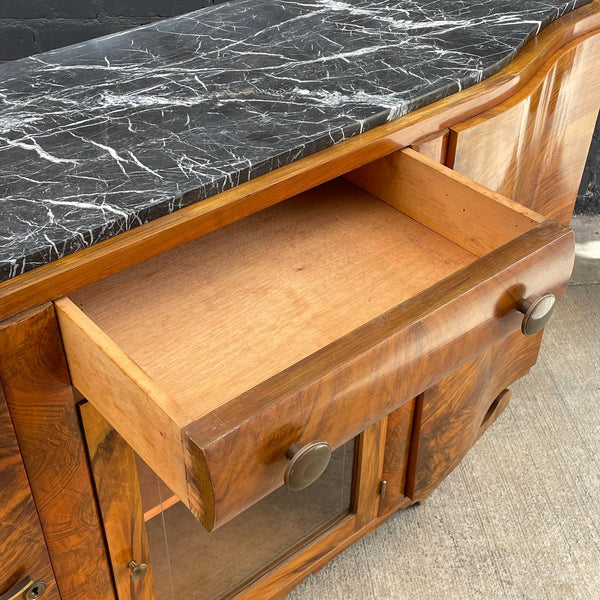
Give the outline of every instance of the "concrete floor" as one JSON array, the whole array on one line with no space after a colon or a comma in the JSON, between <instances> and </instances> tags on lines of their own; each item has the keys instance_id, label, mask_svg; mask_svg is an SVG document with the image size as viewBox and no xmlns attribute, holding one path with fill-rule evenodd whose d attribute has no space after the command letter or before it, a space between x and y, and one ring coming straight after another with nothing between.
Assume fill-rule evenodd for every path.
<instances>
[{"instance_id":1,"label":"concrete floor","mask_svg":"<svg viewBox=\"0 0 600 600\"><path fill-rule=\"evenodd\" d=\"M387 523L349 549L288 596L288 600L378 600L385 599L436 600L504 600L508 599L547 600L600 600L600 216L578 216L572 222L577 242L577 259L572 282L547 329L538 363L527 377L513 385L513 399L504 414L425 504L397 513Z\"/></svg>"}]
</instances>

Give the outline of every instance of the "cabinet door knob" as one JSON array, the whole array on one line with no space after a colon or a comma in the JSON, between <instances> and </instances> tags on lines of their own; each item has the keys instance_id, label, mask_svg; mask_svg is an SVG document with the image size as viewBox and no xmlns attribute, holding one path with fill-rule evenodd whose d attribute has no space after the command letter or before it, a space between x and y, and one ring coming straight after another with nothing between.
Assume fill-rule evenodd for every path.
<instances>
[{"instance_id":1,"label":"cabinet door knob","mask_svg":"<svg viewBox=\"0 0 600 600\"><path fill-rule=\"evenodd\" d=\"M524 299L520 301L517 307L519 311L524 314L521 327L522 333L529 336L534 335L544 328L549 320L555 307L556 299L555 295L550 293L541 296L535 299Z\"/></svg>"},{"instance_id":2,"label":"cabinet door knob","mask_svg":"<svg viewBox=\"0 0 600 600\"><path fill-rule=\"evenodd\" d=\"M23 580L16 584L0 596L0 600L37 600L43 596L46 590L47 584L41 580L34 581L30 576L26 576Z\"/></svg>"},{"instance_id":3,"label":"cabinet door knob","mask_svg":"<svg viewBox=\"0 0 600 600\"><path fill-rule=\"evenodd\" d=\"M127 566L130 568L131 572L130 576L132 581L138 581L144 578L147 573L149 569L148 565L142 562L138 564L135 560L130 560Z\"/></svg>"},{"instance_id":4,"label":"cabinet door knob","mask_svg":"<svg viewBox=\"0 0 600 600\"><path fill-rule=\"evenodd\" d=\"M326 441L313 441L301 447L296 444L287 451L286 456L290 461L284 476L284 480L287 487L292 490L300 490L307 487L320 477L325 470L329 462L331 455L331 447Z\"/></svg>"}]
</instances>

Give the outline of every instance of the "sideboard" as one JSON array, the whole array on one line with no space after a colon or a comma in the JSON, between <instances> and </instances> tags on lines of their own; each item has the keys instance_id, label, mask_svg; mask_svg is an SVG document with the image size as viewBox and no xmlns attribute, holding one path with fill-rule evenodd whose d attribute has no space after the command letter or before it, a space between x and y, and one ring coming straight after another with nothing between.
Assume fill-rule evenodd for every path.
<instances>
[{"instance_id":1,"label":"sideboard","mask_svg":"<svg viewBox=\"0 0 600 600\"><path fill-rule=\"evenodd\" d=\"M426 500L503 411L512 396L509 387L535 364L547 320L569 281L574 261L573 235L568 227L600 104L600 0L558 12L496 69L465 89L448 88L411 109L338 140L332 128L330 143L262 164L226 174L227 185L184 191L164 205L116 208L110 196L135 177L151 179L153 190L210 166L181 151L177 176L149 165L124 137L119 148L107 114L117 119L136 93L136 115L160 108L160 84L142 101L135 89L135 68L108 93L101 79L115 67L115 57L102 54L111 40L85 43L77 66L91 81L81 84L51 53L0 71L9 88L4 107L48 93L52 109L27 121L0 112L0 157L14 151L3 176L5 230L0 235L30 253L6 255L0 287L0 557L0 599L124 600L282 598L303 579L399 510ZM81 208L130 220L84 231L68 228ZM168 75L170 102L184 106L186 99L178 56ZM101 99L103 127L89 130L83 105L87 94ZM70 144L82 154L99 151L107 160L103 171L86 170ZM51 213L18 211L33 204L37 193L49 206L60 205L62 222ZM173 128L193 126L165 120L165 140L147 139L167 156ZM53 151L41 145L36 117L58 137ZM232 92L224 83L219 98L220 117L233 115L227 104ZM267 127L253 138L258 150L272 144ZM170 21L178 36L192 36L184 19ZM64 89L69 91L67 122L57 108ZM139 35L167 35L160 24L141 29ZM222 20L228 8L192 13ZM364 14L348 6L352 27ZM51 235L68 230L62 246ZM139 124L126 115L133 138ZM53 196L64 185L71 195Z\"/></svg>"}]
</instances>

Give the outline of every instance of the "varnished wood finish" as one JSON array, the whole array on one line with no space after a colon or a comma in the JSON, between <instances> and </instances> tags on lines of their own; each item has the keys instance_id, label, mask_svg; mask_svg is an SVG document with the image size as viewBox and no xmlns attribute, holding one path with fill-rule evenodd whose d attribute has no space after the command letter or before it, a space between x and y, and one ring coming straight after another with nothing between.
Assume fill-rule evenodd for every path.
<instances>
[{"instance_id":1,"label":"varnished wood finish","mask_svg":"<svg viewBox=\"0 0 600 600\"><path fill-rule=\"evenodd\" d=\"M547 27L529 43L509 65L496 75L468 89L323 151L305 158L212 198L189 207L0 284L0 319L65 294L186 242L374 160L412 143L472 117L514 95L516 101L522 88L533 78L545 62L566 44L600 28L600 0L595 1L563 17ZM588 81L599 76L588 74ZM581 67L574 64L573 71Z\"/></svg>"},{"instance_id":2,"label":"varnished wood finish","mask_svg":"<svg viewBox=\"0 0 600 600\"><path fill-rule=\"evenodd\" d=\"M294 443L303 443L324 437L336 447L384 415L394 410L486 349L519 329L522 316L514 310L515 296L537 294L543 289L553 290L560 295L566 286L572 267L572 234L553 224L544 224L478 261L475 269L469 266L385 314L209 414L184 429L184 438L187 442L189 482L199 493L190 495L190 500L202 498L202 510L191 506L202 517L213 517L203 523L210 529L227 520L280 485L286 465L285 452Z\"/></svg>"},{"instance_id":3,"label":"varnished wood finish","mask_svg":"<svg viewBox=\"0 0 600 600\"><path fill-rule=\"evenodd\" d=\"M411 144L411 146L414 150L432 160L441 164L447 164L447 155L450 132L447 128L441 131L416 141Z\"/></svg>"},{"instance_id":4,"label":"varnished wood finish","mask_svg":"<svg viewBox=\"0 0 600 600\"><path fill-rule=\"evenodd\" d=\"M345 176L351 181L415 220L478 256L482 256L528 231L544 220L540 215L482 186L411 149L406 149L387 156Z\"/></svg>"},{"instance_id":5,"label":"varnished wood finish","mask_svg":"<svg viewBox=\"0 0 600 600\"><path fill-rule=\"evenodd\" d=\"M596 35L566 46L558 55L551 58L519 94L474 118L451 128L449 164L459 172L557 221L568 224L576 198L600 104L600 35Z\"/></svg>"},{"instance_id":6,"label":"varnished wood finish","mask_svg":"<svg viewBox=\"0 0 600 600\"><path fill-rule=\"evenodd\" d=\"M32 579L44 581L47 585L45 596L48 600L59 600L53 573L25 471L22 463L18 445L3 394L0 387L0 566L0 595L29 575Z\"/></svg>"},{"instance_id":7,"label":"varnished wood finish","mask_svg":"<svg viewBox=\"0 0 600 600\"><path fill-rule=\"evenodd\" d=\"M150 556L146 534L138 481L135 456L132 449L89 403L83 403L80 408L90 460L91 469L94 476L95 484L119 600L150 600L154 599L152 569L139 581L131 581L131 571L127 564L133 559L136 563L150 563Z\"/></svg>"},{"instance_id":8,"label":"varnished wood finish","mask_svg":"<svg viewBox=\"0 0 600 600\"><path fill-rule=\"evenodd\" d=\"M458 464L476 441L493 422L507 405L510 395L502 390L527 373L536 362L542 333L529 338L517 333L505 341L490 348L485 352L427 390L423 393L423 410L415 472L414 489L406 492L415 500L423 501Z\"/></svg>"},{"instance_id":9,"label":"varnished wood finish","mask_svg":"<svg viewBox=\"0 0 600 600\"><path fill-rule=\"evenodd\" d=\"M390 414L387 419L387 430L383 468L381 479L386 481L386 490L385 495L380 501L380 510L382 514L398 506L407 500L405 493L409 462L409 454L413 437L418 437L418 432L414 432L416 400L412 399Z\"/></svg>"},{"instance_id":10,"label":"varnished wood finish","mask_svg":"<svg viewBox=\"0 0 600 600\"><path fill-rule=\"evenodd\" d=\"M370 426L360 435L358 447L358 466L355 487L355 494L354 509L357 514L357 528L361 528L377 517L379 511L380 497L379 493L384 461L385 443L387 432L387 417Z\"/></svg>"},{"instance_id":11,"label":"varnished wood finish","mask_svg":"<svg viewBox=\"0 0 600 600\"><path fill-rule=\"evenodd\" d=\"M375 189L387 201L440 231L440 237L347 183L324 186L175 251L73 295L56 303L73 383L210 530L228 520L281 484L286 451L293 443L323 439L337 447L442 376L514 330L520 318L514 309L521 296L563 289L572 269L572 240L569 231L555 224L538 225L539 215L484 189L409 149L392 156L391 173L407 172L408 194L392 179L390 189ZM383 373L383 390L399 367L413 384L407 396L384 394L366 373ZM437 366L417 377L411 374L422 353L425 361L437 352L453 355L446 372ZM529 232L461 270L456 269L474 258L446 240L450 238L482 254L524 232ZM399 314L402 328L390 332L381 324ZM352 399L362 385L375 399L368 403ZM336 410L343 415L345 403L357 406L347 418L330 421ZM398 361L402 340L418 353ZM367 171L369 182L378 174L378 163ZM469 348L459 341L470 338L474 345ZM507 225L494 230L498 218ZM242 415L230 407L244 405ZM470 235L465 236L465 225L473 225Z\"/></svg>"},{"instance_id":12,"label":"varnished wood finish","mask_svg":"<svg viewBox=\"0 0 600 600\"><path fill-rule=\"evenodd\" d=\"M53 306L46 305L0 324L0 379L10 411L54 570L58 587L62 600L108 600L114 597L111 575L105 551L101 525L97 510L73 395Z\"/></svg>"}]
</instances>

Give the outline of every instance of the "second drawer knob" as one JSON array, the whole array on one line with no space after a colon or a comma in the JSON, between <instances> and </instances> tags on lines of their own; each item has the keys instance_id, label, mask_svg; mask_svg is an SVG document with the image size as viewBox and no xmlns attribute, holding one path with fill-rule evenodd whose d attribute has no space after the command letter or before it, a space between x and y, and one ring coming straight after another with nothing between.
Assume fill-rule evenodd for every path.
<instances>
[{"instance_id":1,"label":"second drawer knob","mask_svg":"<svg viewBox=\"0 0 600 600\"><path fill-rule=\"evenodd\" d=\"M331 447L326 441L315 441L302 446L294 445L287 451L286 456L290 461L284 476L284 480L287 487L292 490L300 490L306 488L320 477L328 465L331 455Z\"/></svg>"}]
</instances>

